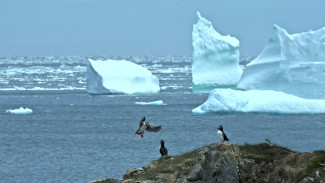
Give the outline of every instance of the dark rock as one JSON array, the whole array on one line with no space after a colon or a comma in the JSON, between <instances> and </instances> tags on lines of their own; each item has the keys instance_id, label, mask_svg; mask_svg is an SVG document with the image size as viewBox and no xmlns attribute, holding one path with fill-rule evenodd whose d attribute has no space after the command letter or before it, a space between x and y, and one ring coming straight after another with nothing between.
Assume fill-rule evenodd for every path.
<instances>
[{"instance_id":1,"label":"dark rock","mask_svg":"<svg viewBox=\"0 0 325 183\"><path fill-rule=\"evenodd\" d=\"M169 180L172 175L173 174L165 173L160 173L156 176L158 179Z\"/></svg>"},{"instance_id":2,"label":"dark rock","mask_svg":"<svg viewBox=\"0 0 325 183\"><path fill-rule=\"evenodd\" d=\"M176 181L176 183L186 183L187 181L186 182L186 177L183 175L181 175Z\"/></svg>"},{"instance_id":3,"label":"dark rock","mask_svg":"<svg viewBox=\"0 0 325 183\"><path fill-rule=\"evenodd\" d=\"M145 171L141 168L133 168L129 169L126 173L126 174L123 175L123 179L129 179L134 178L134 177L139 175L143 173Z\"/></svg>"},{"instance_id":4,"label":"dark rock","mask_svg":"<svg viewBox=\"0 0 325 183\"><path fill-rule=\"evenodd\" d=\"M196 181L200 180L200 174L202 170L202 162L197 162L191 169L189 175L187 176L187 180L192 181Z\"/></svg>"},{"instance_id":5,"label":"dark rock","mask_svg":"<svg viewBox=\"0 0 325 183\"><path fill-rule=\"evenodd\" d=\"M121 180L110 178L103 180L96 180L89 182L92 183L121 183Z\"/></svg>"},{"instance_id":6,"label":"dark rock","mask_svg":"<svg viewBox=\"0 0 325 183\"><path fill-rule=\"evenodd\" d=\"M276 177L272 174L269 176L269 182L272 183L277 183Z\"/></svg>"},{"instance_id":7,"label":"dark rock","mask_svg":"<svg viewBox=\"0 0 325 183\"><path fill-rule=\"evenodd\" d=\"M152 180L149 180L145 181L142 182L140 180L139 183L162 183L159 181Z\"/></svg>"},{"instance_id":8,"label":"dark rock","mask_svg":"<svg viewBox=\"0 0 325 183\"><path fill-rule=\"evenodd\" d=\"M249 177L252 179L250 180L255 180L257 175L256 176L257 168L257 162L256 164L255 160L251 159L244 159L240 164L241 173L244 174L241 176L245 177Z\"/></svg>"},{"instance_id":9,"label":"dark rock","mask_svg":"<svg viewBox=\"0 0 325 183\"><path fill-rule=\"evenodd\" d=\"M239 182L239 179L237 165L236 154L239 154L239 150L238 145L236 149L233 144L213 144L209 146L209 150L206 155L206 160L203 164L202 167L201 180L205 181L214 182Z\"/></svg>"},{"instance_id":10,"label":"dark rock","mask_svg":"<svg viewBox=\"0 0 325 183\"><path fill-rule=\"evenodd\" d=\"M304 178L301 182L300 180L300 183L314 183L314 179L309 177Z\"/></svg>"}]
</instances>

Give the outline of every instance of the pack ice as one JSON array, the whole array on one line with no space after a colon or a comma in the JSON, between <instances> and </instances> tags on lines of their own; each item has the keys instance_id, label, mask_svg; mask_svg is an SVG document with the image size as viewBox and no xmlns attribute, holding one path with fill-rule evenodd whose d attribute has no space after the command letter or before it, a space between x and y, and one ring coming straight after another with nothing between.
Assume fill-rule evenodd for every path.
<instances>
[{"instance_id":1,"label":"pack ice","mask_svg":"<svg viewBox=\"0 0 325 183\"><path fill-rule=\"evenodd\" d=\"M268 89L282 91L302 97L307 98L325 98L325 27L316 31L311 31L289 35L286 30L274 24L273 30L267 41L263 51L259 54L257 58L247 65L241 78L236 88L247 90L252 89Z\"/></svg>"},{"instance_id":2,"label":"pack ice","mask_svg":"<svg viewBox=\"0 0 325 183\"><path fill-rule=\"evenodd\" d=\"M146 93L157 93L160 91L158 78L153 75L149 70L141 66L126 60L104 60L106 61L98 60L96 61L91 59L90 58L87 66L86 85L86 89L88 93L93 94L123 94Z\"/></svg>"},{"instance_id":3,"label":"pack ice","mask_svg":"<svg viewBox=\"0 0 325 183\"><path fill-rule=\"evenodd\" d=\"M237 84L242 74L242 70L239 65L239 41L234 37L228 36L223 36L216 32L211 23L211 22L202 17L198 11L198 22L193 26L192 39L193 52L192 53L192 83L193 85L192 90L195 92L208 92L212 89L217 88L236 87Z\"/></svg>"},{"instance_id":4,"label":"pack ice","mask_svg":"<svg viewBox=\"0 0 325 183\"><path fill-rule=\"evenodd\" d=\"M194 114L202 114L216 112L260 112L271 113L294 114L303 114L325 113L325 100L315 99L308 99L302 98L289 94L282 92L270 90L254 90L244 91L229 89L213 89L210 93L208 98L206 102L191 111Z\"/></svg>"}]
</instances>

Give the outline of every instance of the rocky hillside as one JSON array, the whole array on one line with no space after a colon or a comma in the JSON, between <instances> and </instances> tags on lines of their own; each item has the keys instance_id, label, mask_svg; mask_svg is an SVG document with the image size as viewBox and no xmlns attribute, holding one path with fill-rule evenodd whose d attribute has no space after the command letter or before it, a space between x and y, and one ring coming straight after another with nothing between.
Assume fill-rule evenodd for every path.
<instances>
[{"instance_id":1,"label":"rocky hillside","mask_svg":"<svg viewBox=\"0 0 325 183\"><path fill-rule=\"evenodd\" d=\"M300 153L284 147L276 145L268 141L268 144L264 143L255 145L246 144L242 146L232 143L224 143L226 144L215 143L178 156L167 156L151 162L146 167L129 169L123 176L122 180L109 178L105 180L100 180L92 181L92 183L123 183L144 182L148 183L163 182L175 182L179 183L188 182L212 182L225 183L252 182L291 183L296 182L300 183L319 182L325 183L325 151L316 151L312 153Z\"/></svg>"}]
</instances>

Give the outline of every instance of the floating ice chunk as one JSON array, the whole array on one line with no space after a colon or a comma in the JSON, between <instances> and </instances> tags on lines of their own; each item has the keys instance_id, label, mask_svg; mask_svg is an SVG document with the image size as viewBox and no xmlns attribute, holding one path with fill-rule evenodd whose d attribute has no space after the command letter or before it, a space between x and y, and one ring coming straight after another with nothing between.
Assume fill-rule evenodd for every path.
<instances>
[{"instance_id":1,"label":"floating ice chunk","mask_svg":"<svg viewBox=\"0 0 325 183\"><path fill-rule=\"evenodd\" d=\"M141 66L125 60L115 60L97 61L89 59L87 68L86 83L86 89L88 93L95 94L103 94L122 93L126 94L143 93L157 93L160 91L158 78L153 75L149 70Z\"/></svg>"},{"instance_id":2,"label":"floating ice chunk","mask_svg":"<svg viewBox=\"0 0 325 183\"><path fill-rule=\"evenodd\" d=\"M17 114L31 114L33 112L32 109L20 107L19 109L9 109L5 111L6 113Z\"/></svg>"},{"instance_id":3,"label":"floating ice chunk","mask_svg":"<svg viewBox=\"0 0 325 183\"><path fill-rule=\"evenodd\" d=\"M311 31L289 35L286 30L274 24L273 30L263 50L258 57L247 65L241 78L237 86L238 89L248 90L253 89L261 89L282 91L302 97L307 98L325 98L325 46L325 27L316 31Z\"/></svg>"},{"instance_id":4,"label":"floating ice chunk","mask_svg":"<svg viewBox=\"0 0 325 183\"><path fill-rule=\"evenodd\" d=\"M304 113L325 113L325 100L307 99L302 98L292 95L277 91L267 90L255 90L243 91L228 89L213 89L210 93L208 98L206 102L191 111L195 114L202 114L214 112L254 112L277 113L295 114Z\"/></svg>"},{"instance_id":5,"label":"floating ice chunk","mask_svg":"<svg viewBox=\"0 0 325 183\"><path fill-rule=\"evenodd\" d=\"M182 88L182 86L163 86L162 85L161 90L174 89Z\"/></svg>"},{"instance_id":6,"label":"floating ice chunk","mask_svg":"<svg viewBox=\"0 0 325 183\"><path fill-rule=\"evenodd\" d=\"M234 37L228 36L223 36L216 32L212 26L211 22L202 17L198 11L198 22L193 26L192 39L193 50L192 57L192 75L193 91L202 92L207 92L215 88L225 88L230 87L235 88L240 78L242 73L242 69L239 65L239 41Z\"/></svg>"},{"instance_id":7,"label":"floating ice chunk","mask_svg":"<svg viewBox=\"0 0 325 183\"><path fill-rule=\"evenodd\" d=\"M142 105L167 105L162 101L164 100L157 100L159 101L147 102L135 102L135 104Z\"/></svg>"}]
</instances>

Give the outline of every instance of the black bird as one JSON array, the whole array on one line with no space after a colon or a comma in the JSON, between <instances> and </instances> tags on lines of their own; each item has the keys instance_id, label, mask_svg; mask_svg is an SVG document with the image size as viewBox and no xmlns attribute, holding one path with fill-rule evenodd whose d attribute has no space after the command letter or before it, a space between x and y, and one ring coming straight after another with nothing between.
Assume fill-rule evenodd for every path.
<instances>
[{"instance_id":1,"label":"black bird","mask_svg":"<svg viewBox=\"0 0 325 183\"><path fill-rule=\"evenodd\" d=\"M149 122L145 122L145 117L143 117L140 122L139 125L139 129L134 133L142 136L140 137L143 138L144 131L147 130L149 132L156 132L160 131L161 127L161 125L159 126L151 126Z\"/></svg>"},{"instance_id":2,"label":"black bird","mask_svg":"<svg viewBox=\"0 0 325 183\"><path fill-rule=\"evenodd\" d=\"M222 142L226 141L230 141L229 140L223 130L223 128L221 124L218 128L218 132L217 133Z\"/></svg>"},{"instance_id":3,"label":"black bird","mask_svg":"<svg viewBox=\"0 0 325 183\"><path fill-rule=\"evenodd\" d=\"M164 145L164 140L160 140L160 144L161 144L160 150L161 156L167 156L168 155L168 151L166 147Z\"/></svg>"}]
</instances>

